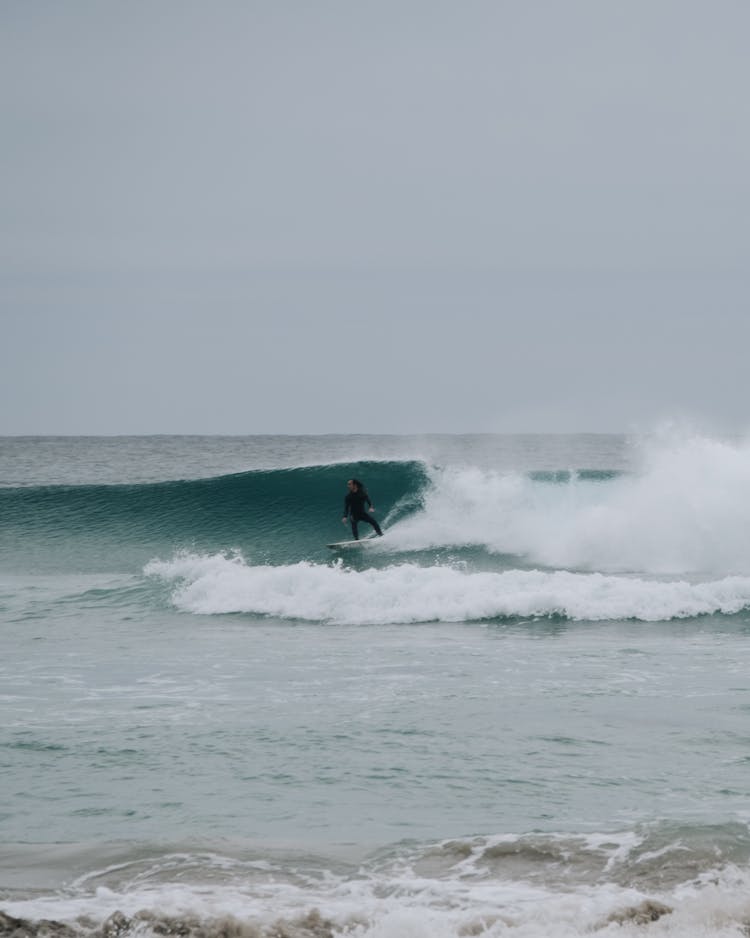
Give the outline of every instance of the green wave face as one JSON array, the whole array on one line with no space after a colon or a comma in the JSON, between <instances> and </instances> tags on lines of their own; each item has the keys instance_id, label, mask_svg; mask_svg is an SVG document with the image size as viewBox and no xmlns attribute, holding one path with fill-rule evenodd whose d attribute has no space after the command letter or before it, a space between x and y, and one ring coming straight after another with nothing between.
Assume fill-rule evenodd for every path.
<instances>
[{"instance_id":1,"label":"green wave face","mask_svg":"<svg viewBox=\"0 0 750 938\"><path fill-rule=\"evenodd\" d=\"M133 485L95 486L55 486L0 490L0 561L6 569L63 569L136 570L156 554L183 549L206 551L239 550L255 563L289 563L320 558L326 543L351 536L341 523L347 478L356 477L365 482L380 522L388 524L418 509L428 479L425 465L417 462L363 462L359 463L254 471L214 478Z\"/></svg>"}]
</instances>

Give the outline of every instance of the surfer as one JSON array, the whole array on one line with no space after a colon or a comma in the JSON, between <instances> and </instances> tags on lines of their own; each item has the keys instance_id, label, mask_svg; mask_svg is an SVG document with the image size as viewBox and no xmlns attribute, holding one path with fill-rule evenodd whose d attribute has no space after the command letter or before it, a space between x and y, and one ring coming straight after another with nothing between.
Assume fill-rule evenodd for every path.
<instances>
[{"instance_id":1,"label":"surfer","mask_svg":"<svg viewBox=\"0 0 750 938\"><path fill-rule=\"evenodd\" d=\"M341 520L345 525L349 519L354 540L359 540L358 527L358 522L363 521L372 526L378 536L382 536L382 531L377 521L368 515L375 510L365 487L359 480L353 478L347 481L348 492L344 502L344 516ZM365 510L365 503L368 507L368 511Z\"/></svg>"}]
</instances>

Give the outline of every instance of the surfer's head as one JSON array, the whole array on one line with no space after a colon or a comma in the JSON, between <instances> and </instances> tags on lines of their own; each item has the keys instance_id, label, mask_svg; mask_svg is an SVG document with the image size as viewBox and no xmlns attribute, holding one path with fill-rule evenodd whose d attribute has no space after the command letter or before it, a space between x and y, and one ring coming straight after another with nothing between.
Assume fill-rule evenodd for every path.
<instances>
[{"instance_id":1,"label":"surfer's head","mask_svg":"<svg viewBox=\"0 0 750 938\"><path fill-rule=\"evenodd\" d=\"M350 491L357 491L362 488L362 483L358 480L353 478L347 481L347 486Z\"/></svg>"}]
</instances>

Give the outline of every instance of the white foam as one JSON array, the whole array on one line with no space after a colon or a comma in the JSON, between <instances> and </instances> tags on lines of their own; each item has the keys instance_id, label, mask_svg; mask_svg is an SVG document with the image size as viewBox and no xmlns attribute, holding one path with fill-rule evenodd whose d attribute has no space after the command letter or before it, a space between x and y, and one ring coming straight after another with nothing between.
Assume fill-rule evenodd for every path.
<instances>
[{"instance_id":1,"label":"white foam","mask_svg":"<svg viewBox=\"0 0 750 938\"><path fill-rule=\"evenodd\" d=\"M570 483L539 483L522 474L505 474L474 468L451 468L432 471L432 485L426 494L424 511L389 530L390 545L408 551L441 546L483 545L494 552L523 556L539 565L612 572L735 574L750 574L750 442L728 443L701 437L681 437L655 440L641 446L637 469L633 474L603 481L572 477Z\"/></svg>"},{"instance_id":2,"label":"white foam","mask_svg":"<svg viewBox=\"0 0 750 938\"><path fill-rule=\"evenodd\" d=\"M238 879L231 884L211 882L188 884L180 881L132 884L123 889L99 887L92 890L68 889L59 894L3 903L3 912L31 920L48 919L65 922L88 921L88 932L117 911L131 917L141 912L184 920L191 927L187 934L226 935L228 919L251 926L244 934L323 934L323 927L277 928L275 922L299 922L314 913L331 924L333 933L358 938L453 938L471 933L492 937L510 934L524 938L543 938L615 933L623 938L644 935L644 922L638 923L632 913L648 902L662 905L662 916L648 924L648 934L684 938L730 938L745 933L750 914L750 878L747 872L730 866L705 872L704 881L693 881L665 891L643 891L609 881L558 888L530 884L516 879L473 874L462 865L442 877L420 877L407 861L376 870L363 868L354 876L322 875L306 882L292 881L279 872L263 882ZM148 937L160 931L145 920L129 933ZM229 928L231 933L242 934L241 929Z\"/></svg>"},{"instance_id":3,"label":"white foam","mask_svg":"<svg viewBox=\"0 0 750 938\"><path fill-rule=\"evenodd\" d=\"M685 580L659 581L625 576L543 571L469 572L449 567L422 567L409 563L355 572L340 564L327 566L305 562L281 566L249 566L240 556L181 554L168 561L151 561L144 572L175 583L171 601L181 610L198 614L244 613L331 623L376 624L436 621L456 622L508 617L539 617L559 615L576 620L615 620L633 618L651 622L716 613L732 614L750 606L750 577L727 577L719 580L692 583Z\"/></svg>"}]
</instances>

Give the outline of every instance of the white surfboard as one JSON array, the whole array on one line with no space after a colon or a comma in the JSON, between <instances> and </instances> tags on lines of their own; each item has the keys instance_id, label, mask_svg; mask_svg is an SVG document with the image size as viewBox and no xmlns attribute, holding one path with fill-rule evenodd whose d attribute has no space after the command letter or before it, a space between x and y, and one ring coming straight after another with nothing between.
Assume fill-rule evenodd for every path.
<instances>
[{"instance_id":1,"label":"white surfboard","mask_svg":"<svg viewBox=\"0 0 750 938\"><path fill-rule=\"evenodd\" d=\"M352 540L330 543L326 545L329 548L334 550L354 548L358 548L363 546L376 538L372 537L367 537L357 540Z\"/></svg>"}]
</instances>

